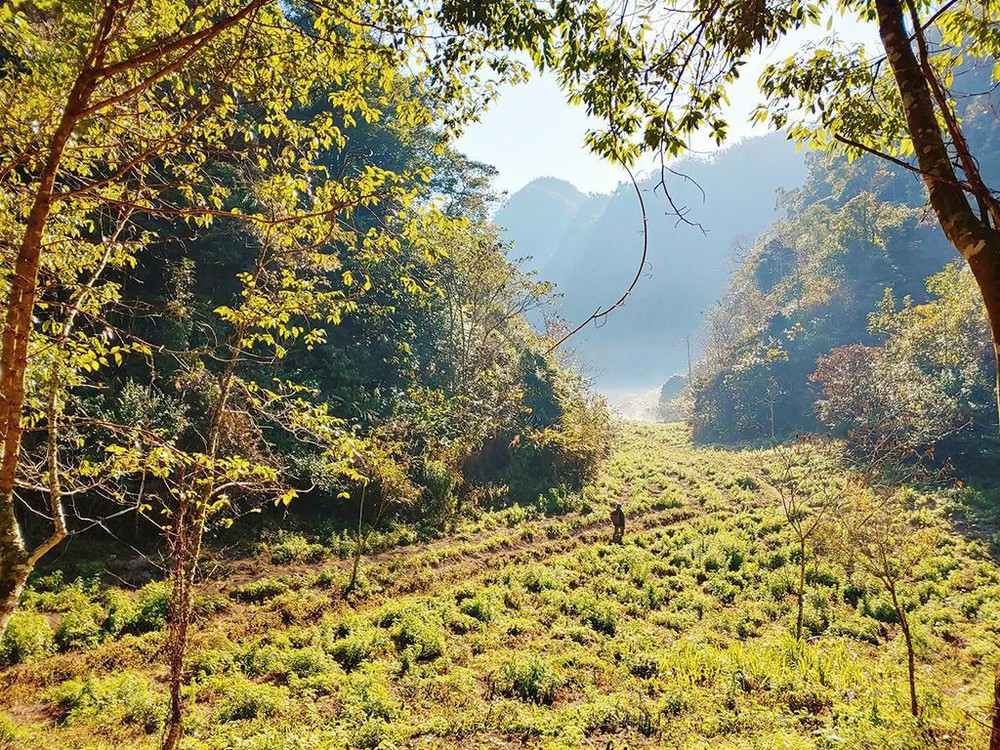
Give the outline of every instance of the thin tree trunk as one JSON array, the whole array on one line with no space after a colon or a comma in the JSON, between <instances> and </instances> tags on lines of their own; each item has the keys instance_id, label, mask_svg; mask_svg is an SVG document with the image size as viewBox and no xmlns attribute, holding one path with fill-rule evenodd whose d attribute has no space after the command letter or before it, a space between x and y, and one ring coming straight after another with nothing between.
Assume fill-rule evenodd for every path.
<instances>
[{"instance_id":1,"label":"thin tree trunk","mask_svg":"<svg viewBox=\"0 0 1000 750\"><path fill-rule=\"evenodd\" d=\"M178 495L180 499L174 524L172 587L170 602L170 616L168 650L168 665L170 669L170 698L169 709L162 746L164 750L177 750L183 733L183 691L184 651L186 646L188 618L184 614L184 604L188 599L186 588L188 578L186 570L184 545L186 545L189 508L186 496L183 491Z\"/></svg>"},{"instance_id":2,"label":"thin tree trunk","mask_svg":"<svg viewBox=\"0 0 1000 750\"><path fill-rule=\"evenodd\" d=\"M796 640L801 641L803 629L804 609L804 599L806 568L806 549L804 540L800 540L800 551L799 580L797 596Z\"/></svg>"},{"instance_id":3,"label":"thin tree trunk","mask_svg":"<svg viewBox=\"0 0 1000 750\"><path fill-rule=\"evenodd\" d=\"M184 707L183 694L186 649L193 602L193 593L209 504L215 492L215 466L222 435L223 421L236 379L236 369L242 356L242 346L246 332L246 324L241 324L234 335L233 352L222 375L220 393L206 436L205 456L208 460L208 472L194 501L185 493L184 481L181 476L178 510L178 517L175 521L174 562L169 631L170 678L170 704L162 746L162 750L177 750L183 734Z\"/></svg>"},{"instance_id":4,"label":"thin tree trunk","mask_svg":"<svg viewBox=\"0 0 1000 750\"><path fill-rule=\"evenodd\" d=\"M995 674L993 696L993 702L991 714L991 728L989 744L989 750L1000 750L1000 667L999 665Z\"/></svg>"},{"instance_id":5,"label":"thin tree trunk","mask_svg":"<svg viewBox=\"0 0 1000 750\"><path fill-rule=\"evenodd\" d=\"M919 709L916 690L915 663L915 656L911 633L906 612L897 596L894 582L886 581L894 608L899 619L907 651L908 680L911 714L915 717L919 716Z\"/></svg>"},{"instance_id":6,"label":"thin tree trunk","mask_svg":"<svg viewBox=\"0 0 1000 750\"><path fill-rule=\"evenodd\" d=\"M347 593L353 592L356 586L360 567L360 563L364 552L366 541L366 537L359 536L357 540L355 552L353 559L352 570L349 582L346 588Z\"/></svg>"},{"instance_id":7,"label":"thin tree trunk","mask_svg":"<svg viewBox=\"0 0 1000 750\"><path fill-rule=\"evenodd\" d=\"M356 586L358 577L361 559L363 555L367 539L367 535L363 533L363 522L365 506L365 499L367 487L367 483L362 486L362 490L359 507L358 525L357 532L357 540L351 574L349 582L346 588L347 593L353 592Z\"/></svg>"},{"instance_id":8,"label":"thin tree trunk","mask_svg":"<svg viewBox=\"0 0 1000 750\"><path fill-rule=\"evenodd\" d=\"M908 676L911 714L915 717L919 715L919 710L916 689L915 666L915 657L911 634L909 628L905 613L902 614L903 632L907 650L908 670Z\"/></svg>"},{"instance_id":9,"label":"thin tree trunk","mask_svg":"<svg viewBox=\"0 0 1000 750\"><path fill-rule=\"evenodd\" d=\"M169 633L170 703L162 748L166 750L177 750L183 734L184 709L183 692L187 642L192 615L195 583L206 521L207 508L214 492L214 483L210 478L192 505L188 499L178 526L179 537L175 541L173 579L171 598ZM218 441L217 435L212 441L213 461ZM227 387L224 391L226 401L229 391Z\"/></svg>"}]
</instances>

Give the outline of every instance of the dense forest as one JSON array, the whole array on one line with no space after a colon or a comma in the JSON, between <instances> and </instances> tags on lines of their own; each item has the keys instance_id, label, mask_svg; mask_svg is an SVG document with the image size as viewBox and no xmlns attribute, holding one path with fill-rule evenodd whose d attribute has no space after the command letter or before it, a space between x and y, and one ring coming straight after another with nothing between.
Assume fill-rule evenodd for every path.
<instances>
[{"instance_id":1,"label":"dense forest","mask_svg":"<svg viewBox=\"0 0 1000 750\"><path fill-rule=\"evenodd\" d=\"M667 409L688 410L696 439L723 442L783 440L795 434L817 432L848 436L861 452L894 447L924 455L937 446L942 456L969 454L977 470L987 471L983 452L991 446L996 421L995 364L985 312L977 301L973 275L954 260L953 251L938 226L928 219L922 187L912 174L869 155L851 162L840 156L811 156L806 184L781 196L783 217L741 254L730 284L708 316L704 332L704 357L684 394L669 394ZM978 105L964 113L970 141L983 155L983 174L992 174L1000 167L992 157L993 111Z\"/></svg>"},{"instance_id":2,"label":"dense forest","mask_svg":"<svg viewBox=\"0 0 1000 750\"><path fill-rule=\"evenodd\" d=\"M623 3L435 0L17 0L0 6L0 624L0 750L335 750L411 748L647 748L1000 750L1000 492L996 480L1000 337L1000 162L994 155L999 8L977 0L935 4L901 0ZM495 166L464 156L455 139L487 115L493 98L545 70L592 126L581 145L631 175L612 195L588 195L543 174L500 207ZM662 382L663 424L629 422L613 416L591 375L605 388ZM751 97L755 125L778 132L732 145L731 101ZM826 32L784 61L761 52ZM857 46L840 38L861 28L871 37ZM697 158L695 143L721 147L712 158ZM691 337L704 325L686 376Z\"/></svg>"}]
</instances>

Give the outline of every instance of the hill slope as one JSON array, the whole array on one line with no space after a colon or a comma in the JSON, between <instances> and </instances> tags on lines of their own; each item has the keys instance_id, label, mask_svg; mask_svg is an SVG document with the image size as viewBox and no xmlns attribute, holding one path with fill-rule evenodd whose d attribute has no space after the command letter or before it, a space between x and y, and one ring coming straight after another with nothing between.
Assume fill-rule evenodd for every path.
<instances>
[{"instance_id":1,"label":"hill slope","mask_svg":"<svg viewBox=\"0 0 1000 750\"><path fill-rule=\"evenodd\" d=\"M677 222L655 178L641 179L649 224L649 251L644 277L624 308L616 311L600 328L590 327L574 342L605 390L639 390L657 387L673 372L687 371L686 336L696 334L702 323L702 313L717 300L727 285L734 242L751 242L775 217L777 190L796 187L805 176L805 166L793 147L778 134L745 141L721 152L709 160L687 159L674 167L680 176L670 176L667 183L675 203L688 209L687 217L701 227ZM514 256L532 256L531 264L543 278L555 283L562 315L574 324L617 299L634 275L642 252L641 214L632 185L623 185L611 195L584 195L564 181L548 178L536 180L511 197L497 215L496 222L506 228L506 238L515 242Z\"/></svg>"},{"instance_id":2,"label":"hill slope","mask_svg":"<svg viewBox=\"0 0 1000 750\"><path fill-rule=\"evenodd\" d=\"M360 592L346 598L340 593L348 562L324 558L324 547L295 546L287 539L254 560L219 562L226 567L203 587L191 659L191 696L195 698L186 748L974 748L984 746L985 729L976 720L989 703L1000 573L985 544L959 535L943 512L983 498L967 490L930 495L909 492L909 503L943 536L903 591L918 642L918 686L923 716L912 720L907 711L905 659L898 625L877 582L825 556L809 567L804 642L788 635L795 614L790 594L798 566L773 493L761 473L775 457L767 454L694 449L679 425L625 425L605 474L570 504L578 510L551 517L522 507L486 515L458 529L453 537L381 552L368 562ZM19 633L32 616L58 625L66 652L0 670L0 746L35 750L73 747L156 748L162 701L162 620L155 622L155 590L148 585L137 598L84 586L29 591ZM608 544L607 501L622 497L630 520L624 546ZM94 631L82 626L105 618L131 622L112 638L105 619Z\"/></svg>"}]
</instances>

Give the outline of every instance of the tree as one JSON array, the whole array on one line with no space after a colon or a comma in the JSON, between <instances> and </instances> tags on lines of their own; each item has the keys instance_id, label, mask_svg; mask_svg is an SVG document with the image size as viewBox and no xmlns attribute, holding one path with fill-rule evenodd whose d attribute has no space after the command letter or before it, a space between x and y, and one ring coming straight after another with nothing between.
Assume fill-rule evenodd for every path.
<instances>
[{"instance_id":1,"label":"tree","mask_svg":"<svg viewBox=\"0 0 1000 750\"><path fill-rule=\"evenodd\" d=\"M783 513L787 524L794 534L797 547L799 572L796 592L796 640L802 640L806 577L809 555L817 537L840 510L850 485L832 469L837 465L819 447L806 440L799 444L788 446L775 444L771 450L775 458L771 482L778 493Z\"/></svg>"},{"instance_id":2,"label":"tree","mask_svg":"<svg viewBox=\"0 0 1000 750\"><path fill-rule=\"evenodd\" d=\"M0 98L6 115L0 126L0 226L3 230L3 329L0 364L0 634L4 630L32 566L52 543L27 540L15 513L26 405L32 398L31 360L46 347L33 323L49 288L70 286L94 268L72 262L81 237L90 236L98 258L115 245L107 228L132 216L124 240L142 241L137 219L176 220L204 229L215 220L229 219L281 235L281 242L320 247L339 235L343 213L398 193L396 175L374 163L344 179L316 164L321 151L344 147L346 130L359 121L376 121L387 108L412 127L438 119L447 133L490 96L493 81L479 76L475 97L466 96L472 59L481 59L482 37L428 32L430 4L253 0L218 0L192 5L182 0L109 0L105 2L54 3L19 1L0 7ZM484 61L501 77L518 74L519 67L497 54ZM402 86L410 95L399 98L401 71L411 65L423 73ZM241 190L234 192L223 174L238 174ZM325 92L325 106L309 113L318 91ZM58 536L60 514L53 514Z\"/></svg>"},{"instance_id":3,"label":"tree","mask_svg":"<svg viewBox=\"0 0 1000 750\"><path fill-rule=\"evenodd\" d=\"M875 312L868 317L871 332L886 339L879 348L858 345L839 347L818 358L816 372L810 377L824 389L815 407L821 422L847 438L855 451L879 461L905 459L926 454L955 432L969 427L983 433L993 411L990 403L992 354L989 345L989 322L976 296L975 282L969 269L953 263L926 280L930 300L918 305L906 296L899 308L892 290L887 289Z\"/></svg>"},{"instance_id":4,"label":"tree","mask_svg":"<svg viewBox=\"0 0 1000 750\"><path fill-rule=\"evenodd\" d=\"M896 498L882 496L866 488L855 488L849 512L844 519L847 554L858 559L869 574L882 584L889 596L906 646L908 686L911 714L915 717L920 714L916 683L916 655L911 625L904 596L906 586L912 582L911 573L922 559L932 554L937 543L937 535L933 527L916 527L911 524L904 509Z\"/></svg>"}]
</instances>

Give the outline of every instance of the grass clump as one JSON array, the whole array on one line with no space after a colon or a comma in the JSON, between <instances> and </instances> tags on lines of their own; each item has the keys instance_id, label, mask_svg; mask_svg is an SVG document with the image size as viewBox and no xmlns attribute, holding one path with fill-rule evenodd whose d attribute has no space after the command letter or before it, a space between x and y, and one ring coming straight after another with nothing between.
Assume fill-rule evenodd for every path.
<instances>
[{"instance_id":1,"label":"grass clump","mask_svg":"<svg viewBox=\"0 0 1000 750\"><path fill-rule=\"evenodd\" d=\"M383 619L382 624L390 626L393 640L401 651L409 651L416 660L427 661L436 659L445 653L446 635L440 612L425 605L408 607L398 612L390 612Z\"/></svg>"},{"instance_id":2,"label":"grass clump","mask_svg":"<svg viewBox=\"0 0 1000 750\"><path fill-rule=\"evenodd\" d=\"M288 585L276 578L263 578L234 587L229 593L231 597L241 602L259 604L271 600L288 591Z\"/></svg>"},{"instance_id":3,"label":"grass clump","mask_svg":"<svg viewBox=\"0 0 1000 750\"><path fill-rule=\"evenodd\" d=\"M148 583L133 594L119 589L111 589L105 596L107 614L102 625L103 630L114 637L126 634L139 634L160 630L166 625L169 613L169 584L164 581Z\"/></svg>"},{"instance_id":4,"label":"grass clump","mask_svg":"<svg viewBox=\"0 0 1000 750\"><path fill-rule=\"evenodd\" d=\"M133 726L150 735L159 729L164 704L163 696L152 688L145 677L133 671L125 671L117 674L69 680L47 692L43 697L57 706L63 714L63 722L67 724L85 723L109 730L117 726Z\"/></svg>"},{"instance_id":5,"label":"grass clump","mask_svg":"<svg viewBox=\"0 0 1000 750\"><path fill-rule=\"evenodd\" d=\"M302 534L286 533L280 536L278 543L271 549L271 561L277 565L284 565L299 562L318 562L326 555L327 551L323 545L309 542Z\"/></svg>"},{"instance_id":6,"label":"grass clump","mask_svg":"<svg viewBox=\"0 0 1000 750\"><path fill-rule=\"evenodd\" d=\"M463 600L459 606L459 611L463 614L468 616L483 623L488 622L494 618L498 608L496 600L487 592L480 592L474 596Z\"/></svg>"},{"instance_id":7,"label":"grass clump","mask_svg":"<svg viewBox=\"0 0 1000 750\"><path fill-rule=\"evenodd\" d=\"M0 713L0 750L6 750L11 747L18 737L18 732L16 727L12 720L4 713Z\"/></svg>"},{"instance_id":8,"label":"grass clump","mask_svg":"<svg viewBox=\"0 0 1000 750\"><path fill-rule=\"evenodd\" d=\"M217 715L218 722L223 723L260 718L271 718L283 714L289 707L289 694L286 688L268 684L260 684L241 676L233 676L213 680L211 687L222 696Z\"/></svg>"},{"instance_id":9,"label":"grass clump","mask_svg":"<svg viewBox=\"0 0 1000 750\"><path fill-rule=\"evenodd\" d=\"M383 667L369 666L350 674L344 682L339 696L345 716L350 721L357 724L362 724L370 720L393 721L401 715L401 705L389 687L390 677Z\"/></svg>"},{"instance_id":10,"label":"grass clump","mask_svg":"<svg viewBox=\"0 0 1000 750\"><path fill-rule=\"evenodd\" d=\"M564 607L567 614L578 616L580 622L592 628L596 631L608 635L615 635L621 614L619 609L613 602L600 600L592 594L582 593L569 600Z\"/></svg>"},{"instance_id":11,"label":"grass clump","mask_svg":"<svg viewBox=\"0 0 1000 750\"><path fill-rule=\"evenodd\" d=\"M65 613L55 631L54 640L57 647L62 651L84 648L99 643L104 635L101 625L104 613L100 606L91 604L75 607Z\"/></svg>"},{"instance_id":12,"label":"grass clump","mask_svg":"<svg viewBox=\"0 0 1000 750\"><path fill-rule=\"evenodd\" d=\"M496 675L494 685L497 692L508 697L514 697L537 704L552 705L557 691L564 683L564 679L558 670L547 660L536 654L531 654L527 656L515 658L503 666Z\"/></svg>"},{"instance_id":13,"label":"grass clump","mask_svg":"<svg viewBox=\"0 0 1000 750\"><path fill-rule=\"evenodd\" d=\"M342 667L347 670L354 670L372 658L380 642L376 633L364 630L360 630L346 635L334 641L329 648L330 656Z\"/></svg>"}]
</instances>

